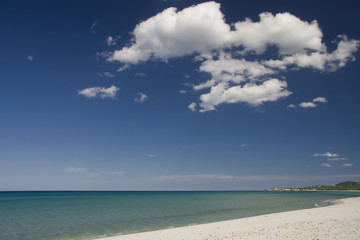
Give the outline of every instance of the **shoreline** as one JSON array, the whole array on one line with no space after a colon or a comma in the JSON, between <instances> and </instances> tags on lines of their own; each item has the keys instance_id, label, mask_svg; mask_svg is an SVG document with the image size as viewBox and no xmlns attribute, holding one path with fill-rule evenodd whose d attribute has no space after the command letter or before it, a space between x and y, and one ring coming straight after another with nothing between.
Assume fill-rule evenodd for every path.
<instances>
[{"instance_id":1,"label":"shoreline","mask_svg":"<svg viewBox=\"0 0 360 240\"><path fill-rule=\"evenodd\" d=\"M246 239L250 240L265 239L294 239L294 235L298 239L336 239L351 240L360 239L360 197L333 200L331 205L322 207L283 212L230 220L225 221L180 227L153 231L97 238L96 240L163 240L167 239L172 240L199 240Z\"/></svg>"}]
</instances>

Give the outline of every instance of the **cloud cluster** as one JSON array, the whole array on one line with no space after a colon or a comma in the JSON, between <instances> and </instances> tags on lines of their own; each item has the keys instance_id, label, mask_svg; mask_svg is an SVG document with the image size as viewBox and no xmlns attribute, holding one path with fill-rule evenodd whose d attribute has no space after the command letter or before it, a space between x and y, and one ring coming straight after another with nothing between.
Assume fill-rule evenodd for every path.
<instances>
[{"instance_id":1,"label":"cloud cluster","mask_svg":"<svg viewBox=\"0 0 360 240\"><path fill-rule=\"evenodd\" d=\"M82 95L88 98L93 98L97 97L106 98L115 98L117 91L120 90L119 88L115 86L112 86L108 88L101 87L97 87L87 88L79 91L78 94L81 95Z\"/></svg>"},{"instance_id":2,"label":"cloud cluster","mask_svg":"<svg viewBox=\"0 0 360 240\"><path fill-rule=\"evenodd\" d=\"M332 162L333 161L347 161L348 159L349 158L341 157L340 156L340 155L336 153L324 152L326 153L314 153L313 156L316 157L323 157L327 158L327 160ZM329 163L323 163L321 166L329 168L334 166ZM348 163L344 163L343 162L342 167L350 167L354 165L349 163ZM320 100L321 102L321 99Z\"/></svg>"},{"instance_id":3,"label":"cloud cluster","mask_svg":"<svg viewBox=\"0 0 360 240\"><path fill-rule=\"evenodd\" d=\"M211 77L208 81L192 86L196 91L208 89L208 93L200 94L199 112L214 111L219 104L228 103L245 103L254 106L288 97L291 93L287 88L287 82L279 75L285 71L295 71L305 68L311 68L315 70L330 72L344 66L347 62L355 60L354 53L358 50L360 41L349 39L344 35L339 35L337 41L337 49L328 53L326 45L322 42L323 34L316 21L306 22L287 12L274 15L267 12L259 14L259 21L253 21L247 18L232 24L227 24L220 9L220 4L215 2L205 2L179 11L175 8L169 8L138 24L133 31L131 44L113 52L106 60L111 61L117 61L122 63L121 71L132 65L151 60L159 60L166 61L171 58L194 54L196 60L200 61L200 71L208 73ZM315 102L299 104L303 107L314 107ZM269 51L275 58L269 59Z\"/></svg>"},{"instance_id":4,"label":"cloud cluster","mask_svg":"<svg viewBox=\"0 0 360 240\"><path fill-rule=\"evenodd\" d=\"M297 105L293 104L290 104L286 107L289 108L296 108L298 106L302 108L314 108L318 106L317 103L326 103L328 102L326 98L324 97L317 97L312 100L313 101L307 102L301 102L301 103Z\"/></svg>"}]
</instances>

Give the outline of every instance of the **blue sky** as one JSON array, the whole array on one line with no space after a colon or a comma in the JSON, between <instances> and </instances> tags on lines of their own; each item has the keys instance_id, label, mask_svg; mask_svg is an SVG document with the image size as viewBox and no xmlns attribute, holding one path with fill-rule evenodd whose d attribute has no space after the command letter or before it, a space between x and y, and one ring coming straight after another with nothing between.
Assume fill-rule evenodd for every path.
<instances>
[{"instance_id":1,"label":"blue sky","mask_svg":"<svg viewBox=\"0 0 360 240\"><path fill-rule=\"evenodd\" d=\"M360 181L360 106L359 59L360 34L356 27L359 20L354 1L321 3L312 1L299 2L279 1L220 1L216 2L194 1L109 1L80 2L64 1L1 1L0 8L1 87L0 92L0 190L229 190L262 189L272 187L335 183L347 180Z\"/></svg>"}]
</instances>

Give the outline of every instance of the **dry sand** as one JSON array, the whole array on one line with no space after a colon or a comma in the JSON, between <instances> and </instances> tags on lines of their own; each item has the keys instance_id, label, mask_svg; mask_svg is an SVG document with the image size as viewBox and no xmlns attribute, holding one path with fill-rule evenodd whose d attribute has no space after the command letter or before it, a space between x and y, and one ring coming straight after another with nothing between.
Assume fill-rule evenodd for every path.
<instances>
[{"instance_id":1,"label":"dry sand","mask_svg":"<svg viewBox=\"0 0 360 240\"><path fill-rule=\"evenodd\" d=\"M324 207L285 212L219 222L176 228L111 237L100 239L103 240L199 240L213 240L217 239L225 240L246 239L250 240L267 239L280 240L278 239L315 240L337 239L340 240L360 240L360 198L349 198L347 199L337 200L335 205Z\"/></svg>"}]
</instances>

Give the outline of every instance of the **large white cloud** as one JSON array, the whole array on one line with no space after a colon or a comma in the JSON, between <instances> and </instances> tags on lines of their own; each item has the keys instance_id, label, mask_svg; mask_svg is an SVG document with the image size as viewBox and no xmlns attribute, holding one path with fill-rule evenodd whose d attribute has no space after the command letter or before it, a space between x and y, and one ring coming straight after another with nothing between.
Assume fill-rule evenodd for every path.
<instances>
[{"instance_id":1,"label":"large white cloud","mask_svg":"<svg viewBox=\"0 0 360 240\"><path fill-rule=\"evenodd\" d=\"M204 52L218 47L226 42L226 38L230 30L230 26L224 22L224 17L220 10L220 4L213 2L209 2L186 8L178 13L176 8L169 8L158 14L137 25L133 32L133 38L134 44L128 47L123 47L121 50L115 51L109 59L111 61L115 60L126 63L131 63L135 64L141 61L147 61L152 57L161 59L166 61L168 58L182 56L196 52Z\"/></svg>"},{"instance_id":2,"label":"large white cloud","mask_svg":"<svg viewBox=\"0 0 360 240\"><path fill-rule=\"evenodd\" d=\"M334 71L341 67L344 67L348 61L354 61L355 57L352 55L359 49L360 41L356 40L350 40L344 35L339 35L337 49L331 53L325 52L297 53L289 56L284 57L280 59L264 61L264 65L271 68L285 70L292 67L295 69L304 68L311 68L316 69L322 71Z\"/></svg>"},{"instance_id":3,"label":"large white cloud","mask_svg":"<svg viewBox=\"0 0 360 240\"><path fill-rule=\"evenodd\" d=\"M200 105L202 107L201 112L215 110L215 106L224 103L237 103L242 102L250 104L256 106L268 101L275 101L280 98L289 96L292 93L286 90L287 84L285 81L281 81L277 79L270 79L258 85L254 83L248 83L243 86L238 85L230 87L225 83L220 83L212 87L209 93L201 95L200 99L202 101Z\"/></svg>"},{"instance_id":4,"label":"large white cloud","mask_svg":"<svg viewBox=\"0 0 360 240\"><path fill-rule=\"evenodd\" d=\"M223 52L219 52L219 56L214 59L211 57L205 60L201 65L199 70L201 71L211 73L212 79L204 83L199 84L194 86L194 90L200 90L206 88L211 87L221 82L229 82L238 83L245 82L249 80L257 80L263 76L270 75L276 73L271 69L267 68L260 63L256 61L251 62L244 59L235 59L229 54Z\"/></svg>"},{"instance_id":5,"label":"large white cloud","mask_svg":"<svg viewBox=\"0 0 360 240\"><path fill-rule=\"evenodd\" d=\"M158 14L142 22L136 26L133 32L133 44L122 48L114 52L109 61L117 61L136 64L142 61L146 61L153 57L165 60L174 57L184 56L195 52L202 53L215 49L236 46L241 46L248 51L263 52L269 44L277 45L281 54L292 54L305 51L306 49L319 50L325 50L325 46L322 42L322 33L316 21L310 23L303 21L289 13L279 13L275 15L268 13L260 13L260 22L253 22L249 19L235 23L234 30L225 22L224 17L220 10L220 4L215 2L207 2L201 4L195 5L178 12L176 8L169 8Z\"/></svg>"},{"instance_id":6,"label":"large white cloud","mask_svg":"<svg viewBox=\"0 0 360 240\"><path fill-rule=\"evenodd\" d=\"M337 41L337 49L329 54L326 45L322 42L323 34L316 20L309 22L303 20L287 12L274 14L266 12L259 14L259 21L247 19L230 24L226 24L224 16L220 10L220 4L215 2L206 2L186 8L180 11L175 8L169 8L138 24L133 31L131 44L113 52L106 60L122 62L124 70L132 65L151 60L158 59L164 61L172 58L195 54L195 59L201 62L199 70L210 74L211 78L207 81L195 84L193 89L198 90L209 89L209 92L201 95L199 104L201 112L215 110L215 106L224 103L232 103L243 102L252 105L259 105L265 102L278 100L291 94L287 87L285 80L279 81L281 72L306 68L329 72L345 66L347 62L355 60L354 53L359 49L360 41L349 39L344 35L339 35ZM270 46L276 57L272 59L265 58L266 53Z\"/></svg>"},{"instance_id":7,"label":"large white cloud","mask_svg":"<svg viewBox=\"0 0 360 240\"><path fill-rule=\"evenodd\" d=\"M265 51L268 45L272 44L277 46L281 55L286 54L294 54L299 52L303 52L307 49L317 50L320 51L325 50L325 46L322 42L322 33L318 25L316 19L310 23L301 20L295 16L289 13L279 13L274 16L273 14L267 12L259 14L260 22L254 22L249 19L244 21L235 23L235 30L231 32L231 43L244 46L246 50L252 50L257 52L261 52Z\"/></svg>"}]
</instances>

